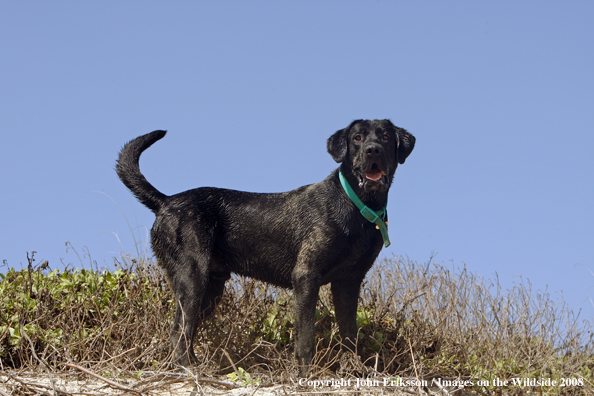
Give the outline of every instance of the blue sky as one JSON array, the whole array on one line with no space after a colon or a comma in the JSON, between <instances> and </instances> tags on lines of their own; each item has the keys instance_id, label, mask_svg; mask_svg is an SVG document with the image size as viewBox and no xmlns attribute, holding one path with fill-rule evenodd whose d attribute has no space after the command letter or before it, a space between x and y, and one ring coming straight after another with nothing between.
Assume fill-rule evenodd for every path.
<instances>
[{"instance_id":1,"label":"blue sky","mask_svg":"<svg viewBox=\"0 0 594 396\"><path fill-rule=\"evenodd\" d=\"M135 252L134 239L126 221L132 224L137 239L144 241L155 217L122 186L113 169L117 153L126 141L156 129L168 129L168 135L142 155L141 168L148 179L166 195L201 186L213 186L260 192L285 191L322 180L337 166L325 150L327 137L357 118L387 118L417 136L417 146L405 164L398 169L389 202L391 246L382 255L403 255L423 263L434 253L436 262L463 266L487 279L497 273L505 288L523 278L555 297L560 293L586 319L594 315L589 297L594 294L594 226L594 2L586 1L439 1L208 2L194 1L0 2L0 259L17 268L26 263L26 252L37 251L37 263L48 259L52 268L61 268L62 262L80 266L78 257L65 249L68 240L81 254L86 247L99 266L111 266L115 255Z\"/></svg>"}]
</instances>

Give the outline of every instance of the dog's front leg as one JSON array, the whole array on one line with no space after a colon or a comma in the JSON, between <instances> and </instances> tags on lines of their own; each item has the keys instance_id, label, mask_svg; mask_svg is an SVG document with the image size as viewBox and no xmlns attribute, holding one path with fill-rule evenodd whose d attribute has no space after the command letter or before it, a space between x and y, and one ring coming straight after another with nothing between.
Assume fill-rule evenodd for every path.
<instances>
[{"instance_id":1,"label":"dog's front leg","mask_svg":"<svg viewBox=\"0 0 594 396\"><path fill-rule=\"evenodd\" d=\"M362 279L354 279L334 280L331 284L331 288L337 321L343 345L352 352L356 352L357 330L356 320L358 301Z\"/></svg>"},{"instance_id":2,"label":"dog's front leg","mask_svg":"<svg viewBox=\"0 0 594 396\"><path fill-rule=\"evenodd\" d=\"M310 268L303 268L297 267L293 274L292 280L295 298L295 327L296 333L295 354L299 369L299 376L303 378L308 376L314 353L315 341L315 312L320 285L320 277Z\"/></svg>"}]
</instances>

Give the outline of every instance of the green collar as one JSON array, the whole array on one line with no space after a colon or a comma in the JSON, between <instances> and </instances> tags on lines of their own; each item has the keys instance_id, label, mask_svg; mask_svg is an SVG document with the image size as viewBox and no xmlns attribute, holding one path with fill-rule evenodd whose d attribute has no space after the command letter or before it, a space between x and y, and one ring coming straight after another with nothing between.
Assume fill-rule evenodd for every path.
<instances>
[{"instance_id":1,"label":"green collar","mask_svg":"<svg viewBox=\"0 0 594 396\"><path fill-rule=\"evenodd\" d=\"M365 205L356 194L340 170L339 171L339 178L342 186L347 195L360 211L361 214L369 221L376 224L376 228L380 230L382 235L385 248L390 245L387 228L387 222L383 222L387 214L386 206L378 211L374 211Z\"/></svg>"}]
</instances>

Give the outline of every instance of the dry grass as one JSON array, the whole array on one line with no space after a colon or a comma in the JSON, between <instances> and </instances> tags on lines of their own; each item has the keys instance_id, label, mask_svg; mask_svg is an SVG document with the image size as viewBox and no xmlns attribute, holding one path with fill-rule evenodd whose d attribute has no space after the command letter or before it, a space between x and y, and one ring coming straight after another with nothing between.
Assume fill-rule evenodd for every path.
<instances>
[{"instance_id":1,"label":"dry grass","mask_svg":"<svg viewBox=\"0 0 594 396\"><path fill-rule=\"evenodd\" d=\"M317 340L316 373L319 378L379 377L432 379L437 378L473 381L475 391L492 394L505 390L510 395L533 390L550 394L585 395L594 393L594 346L591 323L578 320L561 299L554 302L547 293L533 291L528 281L520 283L510 290L502 290L497 280L485 280L461 268L448 268L433 261L421 265L403 258L380 259L367 277L362 290L357 320L359 327L358 358L341 352L329 289L325 286L320 293L316 327ZM0 285L0 368L6 373L39 372L51 376L81 374L83 369L107 378L151 378L133 392L148 393L159 390L154 381L166 382L162 377L173 369L169 354L168 333L171 325L174 302L162 273L150 260L117 260L118 271L79 270L53 271L34 266L31 256L28 270L7 272ZM227 375L237 383L269 384L290 383L297 373L293 356L293 324L291 292L248 279L233 277L214 316L205 323L195 342L200 365L193 370L203 379L220 382L219 377ZM494 379L526 378L581 381L582 385L565 387L494 386ZM36 394L22 390L11 375L5 385L17 394ZM478 380L489 381L487 386L478 386Z\"/></svg>"}]
</instances>

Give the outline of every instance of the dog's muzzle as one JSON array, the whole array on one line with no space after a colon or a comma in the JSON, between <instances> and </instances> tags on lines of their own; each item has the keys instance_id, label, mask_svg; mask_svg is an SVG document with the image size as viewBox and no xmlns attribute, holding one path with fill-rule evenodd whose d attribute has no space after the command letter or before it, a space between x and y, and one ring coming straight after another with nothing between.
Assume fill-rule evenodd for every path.
<instances>
[{"instance_id":1,"label":"dog's muzzle","mask_svg":"<svg viewBox=\"0 0 594 396\"><path fill-rule=\"evenodd\" d=\"M367 170L363 170L358 174L359 182L359 187L363 189L367 192L372 191L382 191L387 190L388 186L388 181L387 170L382 170L378 164L374 162L369 166Z\"/></svg>"}]
</instances>

